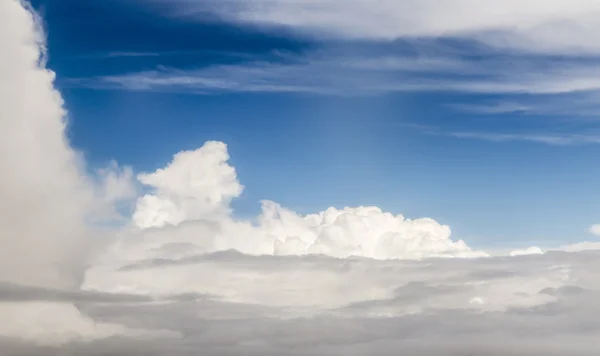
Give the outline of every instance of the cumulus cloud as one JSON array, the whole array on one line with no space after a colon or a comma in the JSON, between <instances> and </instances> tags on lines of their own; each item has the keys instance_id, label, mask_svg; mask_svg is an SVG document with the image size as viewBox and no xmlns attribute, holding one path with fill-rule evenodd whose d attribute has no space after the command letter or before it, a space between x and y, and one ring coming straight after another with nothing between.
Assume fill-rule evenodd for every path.
<instances>
[{"instance_id":1,"label":"cumulus cloud","mask_svg":"<svg viewBox=\"0 0 600 356\"><path fill-rule=\"evenodd\" d=\"M66 114L60 93L53 87L54 73L45 67L45 36L39 17L23 2L11 0L0 3L0 93L0 191L0 282L56 289L75 290L79 288L87 260L92 254L92 232L86 222L103 206L108 206L129 189L120 183L122 176L107 172L105 177L89 177L82 158L69 144L65 131L67 125ZM67 303L35 303L23 304L18 301L0 303L0 336L8 336L60 341L75 335L90 335L103 328L80 314L74 305Z\"/></svg>"},{"instance_id":2,"label":"cumulus cloud","mask_svg":"<svg viewBox=\"0 0 600 356\"><path fill-rule=\"evenodd\" d=\"M89 194L86 178L82 174L81 160L77 153L70 148L65 135L66 118L61 96L53 87L54 73L44 68L44 35L38 18L26 9L17 1L4 1L0 6L0 46L3 54L0 75L3 79L0 85L0 163L3 173L0 177L0 197L3 203L0 209L0 264L0 279L35 285L75 287L79 276L71 275L80 263L78 255L82 254L81 238L85 233L85 227L82 223Z\"/></svg>"},{"instance_id":3,"label":"cumulus cloud","mask_svg":"<svg viewBox=\"0 0 600 356\"><path fill-rule=\"evenodd\" d=\"M450 237L450 228L430 219L410 220L401 215L395 216L376 207L331 208L319 213L302 216L271 201L262 201L262 212L255 223L234 220L231 215L229 203L242 192L242 187L237 178L235 169L227 163L229 157L226 144L219 142L208 142L197 150L178 153L169 165L152 173L138 175L141 182L152 187L153 192L140 198L133 216L134 225L143 231L135 232L138 237L130 238L119 247L138 251L145 250L156 258L167 257L175 250L167 247L179 244L187 250L201 251L206 253L232 249L248 254L293 255L320 254L341 258L356 256L384 259L438 257L473 257L486 256L481 252L472 251L463 241L453 241ZM166 224L175 227L188 222L179 229L168 228L161 230ZM161 257L156 251L164 251L165 255Z\"/></svg>"},{"instance_id":4,"label":"cumulus cloud","mask_svg":"<svg viewBox=\"0 0 600 356\"><path fill-rule=\"evenodd\" d=\"M174 156L173 161L166 167L150 174L140 174L138 178L140 182L153 190L153 194L148 194L138 200L136 211L133 215L133 219L136 225L141 228L160 227L166 224L177 225L183 222L202 218L226 215L230 212L229 203L231 199L240 195L243 189L237 180L235 169L227 164L229 156L223 142L208 142L198 150L181 152Z\"/></svg>"},{"instance_id":5,"label":"cumulus cloud","mask_svg":"<svg viewBox=\"0 0 600 356\"><path fill-rule=\"evenodd\" d=\"M592 0L578 0L566 2L559 0L511 0L499 2L492 0L426 0L422 1L402 0L355 0L342 2L334 0L240 0L218 1L178 0L176 10L173 14L187 17L196 15L205 18L207 12L217 16L226 21L271 27L286 27L305 33L352 39L393 40L401 38L463 38L475 40L491 46L528 51L565 54L582 53L600 53L600 47L598 39L600 11L600 4Z\"/></svg>"}]
</instances>

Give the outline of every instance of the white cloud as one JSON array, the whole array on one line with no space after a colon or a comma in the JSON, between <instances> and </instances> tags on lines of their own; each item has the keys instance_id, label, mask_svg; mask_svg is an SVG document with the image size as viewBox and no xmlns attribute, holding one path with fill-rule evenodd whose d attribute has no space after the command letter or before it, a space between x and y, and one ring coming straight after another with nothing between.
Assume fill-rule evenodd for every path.
<instances>
[{"instance_id":1,"label":"white cloud","mask_svg":"<svg viewBox=\"0 0 600 356\"><path fill-rule=\"evenodd\" d=\"M537 143L560 146L575 145L600 144L600 135L596 134L566 133L559 134L552 132L524 132L512 133L490 132L454 131L440 127L410 124L402 124L398 127L403 127L415 130L424 134L438 136L454 137L460 139L466 139L487 141L494 142L513 142L517 141Z\"/></svg>"},{"instance_id":2,"label":"white cloud","mask_svg":"<svg viewBox=\"0 0 600 356\"><path fill-rule=\"evenodd\" d=\"M137 197L137 189L134 182L133 171L131 167L120 167L116 161L111 161L108 166L99 170L97 175L100 179L99 183L101 190L99 193L101 197L110 203Z\"/></svg>"},{"instance_id":3,"label":"white cloud","mask_svg":"<svg viewBox=\"0 0 600 356\"><path fill-rule=\"evenodd\" d=\"M441 37L473 39L491 46L528 51L565 54L584 53L600 53L599 37L600 29L600 4L594 0L509 0L500 2L492 0L354 0L347 1L327 0L238 0L216 1L178 0L171 6L176 6L176 15L205 17L207 12L218 15L222 19L239 23L278 27L286 27L305 33L353 39L390 40L405 38Z\"/></svg>"},{"instance_id":4,"label":"white cloud","mask_svg":"<svg viewBox=\"0 0 600 356\"><path fill-rule=\"evenodd\" d=\"M98 186L94 183L96 178L87 176L82 157L70 147L66 134L66 113L60 93L53 88L54 73L45 68L45 38L40 19L26 4L16 0L0 1L0 117L0 278L0 282L68 290L78 289L94 245L91 236L97 235L85 223L102 207L108 207L125 193L130 193L121 179L129 174L127 170L115 175L119 168L113 164L113 172L106 171L98 180ZM25 337L53 343L84 334L91 334L102 329L102 324L97 325L80 314L74 306L69 304L24 304L17 301L8 304L0 301L0 336Z\"/></svg>"},{"instance_id":5,"label":"white cloud","mask_svg":"<svg viewBox=\"0 0 600 356\"><path fill-rule=\"evenodd\" d=\"M510 252L509 255L513 257L519 256L534 255L541 255L545 253L538 247L533 246L526 249L516 250Z\"/></svg>"},{"instance_id":6,"label":"white cloud","mask_svg":"<svg viewBox=\"0 0 600 356\"><path fill-rule=\"evenodd\" d=\"M596 136L572 134L526 134L515 134L511 133L507 134L501 133L471 132L432 132L430 133L466 139L472 139L496 142L518 141L522 141L549 144L550 145L563 145L586 144L595 144L600 143L600 136Z\"/></svg>"},{"instance_id":7,"label":"white cloud","mask_svg":"<svg viewBox=\"0 0 600 356\"><path fill-rule=\"evenodd\" d=\"M472 93L553 94L596 92L600 90L600 68L597 56L600 52L600 5L594 0L561 1L529 0L524 1L464 0L423 1L403 0L356 0L348 1L326 0L232 0L220 1L176 0L138 0L166 3L175 10L173 14L188 18L198 15L202 21L214 20L216 15L225 21L262 26L288 27L304 33L316 34L317 42L323 34L350 39L366 39L371 41L320 42L318 53L307 53L288 62L270 58L233 65L215 66L199 69L183 68L120 74L98 78L76 78L73 83L96 88L124 88L132 90L181 91L200 94L220 92L264 92L309 93L325 95L373 95L391 92L422 91L452 91ZM560 105L558 111L570 116L583 111L595 117L598 107L596 99L591 108L589 103ZM542 98L538 106L551 107L543 112L555 112L555 101ZM451 38L462 45L442 44L437 38ZM497 107L491 110L519 110L520 106ZM384 40L408 39L404 46ZM481 41L485 46L472 45L471 40ZM583 59L582 53L593 54Z\"/></svg>"},{"instance_id":8,"label":"white cloud","mask_svg":"<svg viewBox=\"0 0 600 356\"><path fill-rule=\"evenodd\" d=\"M173 163L151 175L157 191L179 192L163 202L178 209L160 209L160 203L150 212L163 211L162 221L177 222L126 230L100 261L89 268L82 288L88 291L135 294L152 297L157 303L127 307L89 306L91 314L137 327L179 330L196 350L199 346L208 354L284 353L292 347L298 355L319 353L325 349L335 354L361 346L365 355L380 351L382 340L396 340L394 350L415 348L429 355L450 350L469 352L499 350L499 339L514 339L512 354L533 354L559 350L542 342L550 335L566 344L574 337L581 337L571 355L591 353L599 328L593 326L582 336L579 324L591 322L589 311L579 306L596 298L596 252L576 254L554 251L544 254L536 247L511 252L508 257L429 259L436 256L483 256L462 243L450 241L450 229L429 219L407 220L372 207L329 209L321 213L301 216L272 202L263 202L263 211L255 223L237 221L227 214L214 214L210 206L227 211L222 199L206 200L206 185L230 199L242 191L222 187L240 187L234 169L227 164L228 153L224 144L210 141L205 147L176 156ZM173 354L185 354L186 347L179 343L163 342ZM194 204L175 204L179 196L196 198ZM431 334L436 336L443 347L430 343ZM185 206L191 206L194 214L185 214ZM522 335L533 330L534 334L524 339ZM333 327L336 333L325 332Z\"/></svg>"},{"instance_id":9,"label":"white cloud","mask_svg":"<svg viewBox=\"0 0 600 356\"><path fill-rule=\"evenodd\" d=\"M363 55L355 48L349 48L346 52L326 51L307 53L302 57L279 60L256 60L238 64L209 66L199 69L163 69L92 78L71 78L73 84L101 89L123 88L140 91L181 91L198 94L237 92L263 92L308 93L323 95L373 95L397 92L453 92L495 94L533 94L537 106L556 106L555 100L548 102L547 96L571 95L568 105L558 108L565 114L577 113L579 108L589 113L599 105L595 94L600 90L600 62L594 59L586 60L513 55L501 58L491 55L483 55L476 61L468 58L441 51L411 55L388 50L382 54ZM575 95L590 98L583 101Z\"/></svg>"},{"instance_id":10,"label":"white cloud","mask_svg":"<svg viewBox=\"0 0 600 356\"><path fill-rule=\"evenodd\" d=\"M593 225L589 228L589 232L594 235L600 236L600 225L596 224L597 225Z\"/></svg>"},{"instance_id":11,"label":"white cloud","mask_svg":"<svg viewBox=\"0 0 600 356\"><path fill-rule=\"evenodd\" d=\"M166 167L150 174L140 174L138 178L141 183L152 188L154 192L139 199L132 219L139 228L160 227L166 224L177 225L183 222L203 218L226 215L230 212L229 204L232 198L239 196L244 188L238 183L235 169L227 164L229 157L225 144L218 142L207 142L204 146L194 151L181 152L174 156L173 161Z\"/></svg>"},{"instance_id":12,"label":"white cloud","mask_svg":"<svg viewBox=\"0 0 600 356\"><path fill-rule=\"evenodd\" d=\"M473 257L486 255L472 250L462 241L451 241L449 228L429 219L408 220L401 215L395 216L376 207L362 207L338 209L332 208L316 214L301 216L270 201L264 201L257 225L231 218L229 202L242 193L242 186L237 179L235 169L226 163L229 158L226 145L220 142L208 142L198 150L178 153L168 166L150 174L139 174L140 182L152 187L155 191L139 199L132 220L138 228L151 230L139 233L145 237L127 240L135 245L131 249L153 251L154 258L170 258L168 245L185 244L185 249L199 249L205 252L234 249L244 253L286 255L323 254L336 257L360 256L382 259L462 256ZM166 225L177 226L185 222L190 222L176 233L171 227L162 232L158 229ZM164 248L165 256L155 255Z\"/></svg>"},{"instance_id":13,"label":"white cloud","mask_svg":"<svg viewBox=\"0 0 600 356\"><path fill-rule=\"evenodd\" d=\"M90 197L87 179L83 174L81 158L69 146L65 133L66 119L61 96L53 87L54 73L46 69L40 61L44 47L44 35L36 18L16 1L11 0L0 3L0 50L3 54L0 64L0 75L3 79L0 85L0 162L3 172L0 176L0 265L0 279L20 283L58 287L77 287L79 276L71 274L81 266L80 256L85 254L82 237L87 232L83 223Z\"/></svg>"},{"instance_id":14,"label":"white cloud","mask_svg":"<svg viewBox=\"0 0 600 356\"><path fill-rule=\"evenodd\" d=\"M505 99L500 101L485 101L474 103L468 102L447 104L449 107L472 114L497 115L497 116L509 114L546 116L544 117L555 118L566 117L579 119L583 117L592 118L598 118L600 98L597 91L585 92L587 93L574 92L570 94L558 94L513 96L509 99Z\"/></svg>"},{"instance_id":15,"label":"white cloud","mask_svg":"<svg viewBox=\"0 0 600 356\"><path fill-rule=\"evenodd\" d=\"M130 206L138 196L138 187L131 167L120 167L116 161L111 161L107 166L98 170L95 177L95 208L92 216L93 222L114 221L121 221L128 219Z\"/></svg>"}]
</instances>

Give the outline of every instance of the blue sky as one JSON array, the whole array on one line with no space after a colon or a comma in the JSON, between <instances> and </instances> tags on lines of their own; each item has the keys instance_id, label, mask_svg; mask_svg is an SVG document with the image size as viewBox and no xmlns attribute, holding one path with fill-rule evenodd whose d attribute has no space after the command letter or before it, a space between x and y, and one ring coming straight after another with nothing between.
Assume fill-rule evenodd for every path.
<instances>
[{"instance_id":1,"label":"blue sky","mask_svg":"<svg viewBox=\"0 0 600 356\"><path fill-rule=\"evenodd\" d=\"M587 227L600 221L599 169L594 161L600 152L600 127L597 122L600 63L594 43L558 26L550 41L543 30L499 33L480 27L476 21L466 30L451 23L431 26L430 13L415 13L413 27L395 27L369 19L370 14L354 19L364 9L340 8L329 0L315 10L299 1L249 0L246 5L238 0L222 1L105 0L96 2L73 0L37 0L32 2L45 19L48 33L49 65L57 74L57 85L64 97L71 121L70 136L75 146L85 152L90 164L100 166L112 158L145 172L161 167L178 151L200 147L206 140L220 140L228 144L231 160L247 190L234 204L238 216L254 216L262 199L271 199L304 214L333 206L375 205L411 217L431 217L452 227L454 237L476 247L538 245L554 245L587 239ZM514 23L499 23L498 28L510 28Z\"/></svg>"}]
</instances>

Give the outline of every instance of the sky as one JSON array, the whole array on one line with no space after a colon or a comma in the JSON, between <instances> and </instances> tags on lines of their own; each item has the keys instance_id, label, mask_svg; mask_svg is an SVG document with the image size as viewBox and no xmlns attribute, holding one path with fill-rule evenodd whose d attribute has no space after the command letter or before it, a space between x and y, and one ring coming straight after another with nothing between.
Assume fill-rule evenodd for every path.
<instances>
[{"instance_id":1,"label":"sky","mask_svg":"<svg viewBox=\"0 0 600 356\"><path fill-rule=\"evenodd\" d=\"M558 1L390 0L337 2L332 0L109 0L101 2L8 0L0 2L0 290L0 348L5 355L340 355L467 355L596 355L599 332L598 234L593 158L599 139L595 127L599 56L600 4L586 0Z\"/></svg>"},{"instance_id":2,"label":"sky","mask_svg":"<svg viewBox=\"0 0 600 356\"><path fill-rule=\"evenodd\" d=\"M503 8L459 0L447 17L430 1L419 7L410 2L380 1L364 10L365 2L355 1L343 7L336 2L266 1L245 2L118 0L97 2L36 0L32 4L43 16L50 48L48 65L57 75L56 85L64 97L70 118L69 137L92 165L101 165L113 159L141 170L153 170L165 164L176 151L197 148L207 140L225 141L246 190L233 204L239 217L256 216L262 199L271 199L305 214L331 207L374 205L412 217L430 217L453 227L454 235L482 248L540 244L549 247L588 238L587 228L600 220L600 192L596 187L599 170L591 163L598 153L597 97L598 47L589 37L587 11L597 11L594 2L579 1L568 7L558 0L542 11L535 0L523 6L511 1ZM547 33L554 21L565 28L563 37ZM463 20L472 5L474 11L483 11L481 20ZM406 19L403 12L415 11L415 18ZM303 15L293 19L296 10Z\"/></svg>"}]
</instances>

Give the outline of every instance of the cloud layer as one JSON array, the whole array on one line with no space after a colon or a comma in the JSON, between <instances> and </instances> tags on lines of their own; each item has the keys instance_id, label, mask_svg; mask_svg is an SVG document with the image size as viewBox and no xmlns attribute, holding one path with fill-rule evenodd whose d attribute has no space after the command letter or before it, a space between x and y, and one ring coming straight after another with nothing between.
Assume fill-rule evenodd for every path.
<instances>
[{"instance_id":1,"label":"cloud layer","mask_svg":"<svg viewBox=\"0 0 600 356\"><path fill-rule=\"evenodd\" d=\"M397 354L398 350L425 355L462 355L470 353L486 355L593 355L600 327L595 317L598 296L596 275L598 256L596 252L565 253L557 252L541 255L479 259L438 259L419 261L356 259L336 259L320 256L293 257L249 256L229 252L171 260L149 260L101 275L112 289L117 285L137 288L138 293L148 286L161 286L163 294L154 296L155 302L105 303L82 302L79 307L95 319L136 328L177 330L184 338L158 336L152 341L138 341L136 337L117 338L91 343L75 343L63 348L77 354L122 353L161 355L193 355L199 348L206 354L306 355L323 354ZM89 279L102 280L98 274Z\"/></svg>"}]
</instances>

